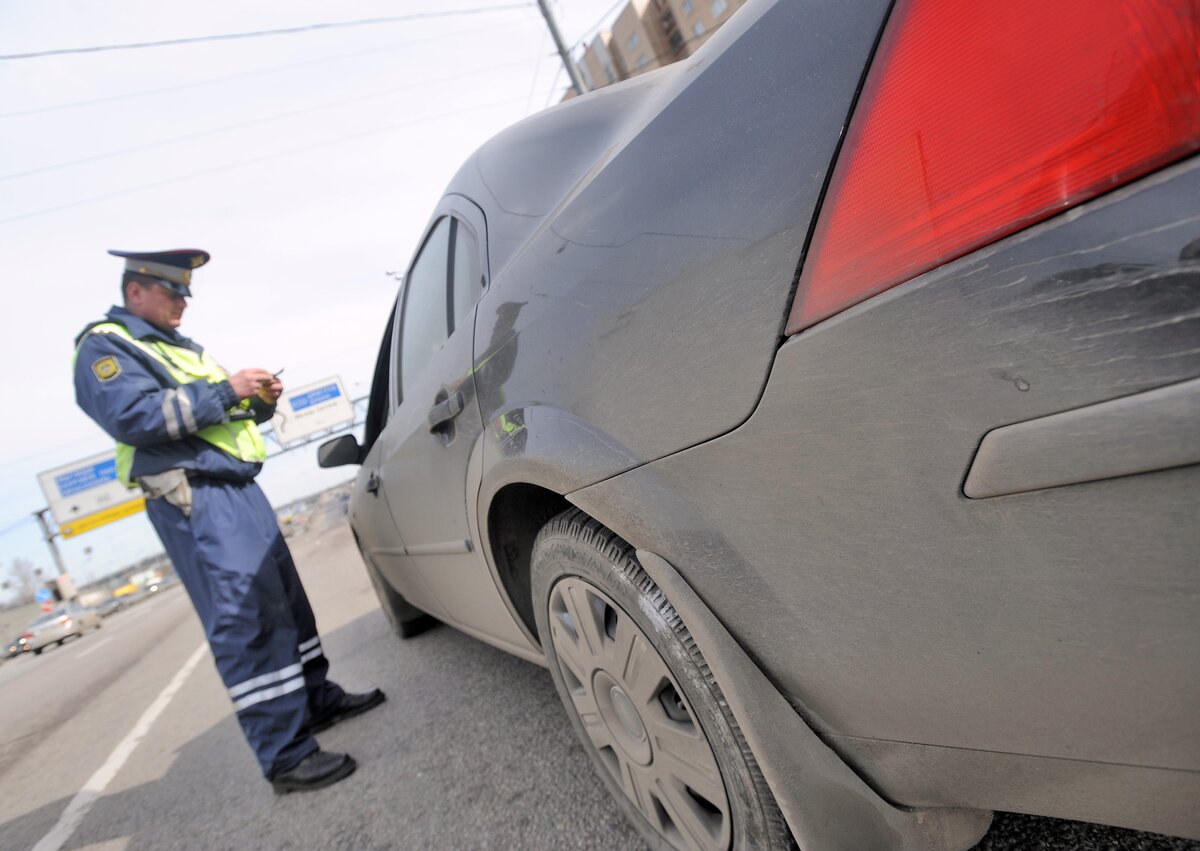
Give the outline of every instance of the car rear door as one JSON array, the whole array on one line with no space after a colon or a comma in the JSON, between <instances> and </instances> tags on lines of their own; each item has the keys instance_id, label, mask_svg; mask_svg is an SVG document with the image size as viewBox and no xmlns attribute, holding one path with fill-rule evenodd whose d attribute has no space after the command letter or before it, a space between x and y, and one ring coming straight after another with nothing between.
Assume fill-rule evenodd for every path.
<instances>
[{"instance_id":1,"label":"car rear door","mask_svg":"<svg viewBox=\"0 0 1200 851\"><path fill-rule=\"evenodd\" d=\"M521 640L504 607L488 605L494 583L469 531L465 488L468 460L483 429L472 374L475 305L487 282L486 227L482 211L462 196L449 196L440 206L406 277L393 344L393 409L382 437L377 477L405 549L403 560L411 581L430 593L440 610L458 625L515 641Z\"/></svg>"}]
</instances>

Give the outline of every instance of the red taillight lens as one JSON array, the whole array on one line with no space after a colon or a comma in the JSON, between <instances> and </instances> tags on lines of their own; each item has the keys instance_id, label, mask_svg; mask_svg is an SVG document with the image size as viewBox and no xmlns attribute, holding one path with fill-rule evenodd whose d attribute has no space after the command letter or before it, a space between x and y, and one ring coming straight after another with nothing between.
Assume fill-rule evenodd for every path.
<instances>
[{"instance_id":1,"label":"red taillight lens","mask_svg":"<svg viewBox=\"0 0 1200 851\"><path fill-rule=\"evenodd\" d=\"M63 616L58 619L58 623L65 626L71 624L71 618L68 616Z\"/></svg>"},{"instance_id":2,"label":"red taillight lens","mask_svg":"<svg viewBox=\"0 0 1200 851\"><path fill-rule=\"evenodd\" d=\"M987 3L958 0L898 0L866 83L815 230L787 327L789 335L890 287L1200 149L1200 0L1009 0Z\"/></svg>"}]
</instances>

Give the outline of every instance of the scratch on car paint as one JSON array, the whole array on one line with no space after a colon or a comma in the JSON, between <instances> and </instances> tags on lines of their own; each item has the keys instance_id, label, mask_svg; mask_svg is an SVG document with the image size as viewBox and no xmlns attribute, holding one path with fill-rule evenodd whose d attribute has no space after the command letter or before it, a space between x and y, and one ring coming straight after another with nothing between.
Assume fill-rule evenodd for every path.
<instances>
[{"instance_id":1,"label":"scratch on car paint","mask_svg":"<svg viewBox=\"0 0 1200 851\"><path fill-rule=\"evenodd\" d=\"M1090 340L1119 335L1142 332L1179 324L1179 323L1200 320L1200 310L1194 310L1186 313L1181 313L1163 320L1132 326L1124 326L1108 331L1085 335L1077 335L1071 338L1077 341Z\"/></svg>"}]
</instances>

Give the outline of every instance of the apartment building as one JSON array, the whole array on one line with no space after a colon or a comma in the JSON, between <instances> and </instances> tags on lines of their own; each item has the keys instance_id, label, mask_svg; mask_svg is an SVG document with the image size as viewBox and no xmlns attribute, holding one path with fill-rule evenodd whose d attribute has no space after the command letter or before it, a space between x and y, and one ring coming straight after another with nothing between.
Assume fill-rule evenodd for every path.
<instances>
[{"instance_id":1,"label":"apartment building","mask_svg":"<svg viewBox=\"0 0 1200 851\"><path fill-rule=\"evenodd\" d=\"M671 63L694 53L746 0L630 0L614 21L610 31L602 32L593 39L577 63L589 91ZM569 89L564 99L573 96Z\"/></svg>"},{"instance_id":2,"label":"apartment building","mask_svg":"<svg viewBox=\"0 0 1200 851\"><path fill-rule=\"evenodd\" d=\"M662 0L668 7L682 36L685 50L684 55L691 55L739 8L744 4L747 0Z\"/></svg>"},{"instance_id":3,"label":"apartment building","mask_svg":"<svg viewBox=\"0 0 1200 851\"><path fill-rule=\"evenodd\" d=\"M629 77L672 63L675 59L661 22L661 15L666 6L666 0L631 0L618 15L612 26L610 49L627 71Z\"/></svg>"},{"instance_id":4,"label":"apartment building","mask_svg":"<svg viewBox=\"0 0 1200 851\"><path fill-rule=\"evenodd\" d=\"M580 71L589 90L608 85L628 77L628 73L618 56L612 50L613 33L605 31L597 35L589 45L578 64Z\"/></svg>"}]
</instances>

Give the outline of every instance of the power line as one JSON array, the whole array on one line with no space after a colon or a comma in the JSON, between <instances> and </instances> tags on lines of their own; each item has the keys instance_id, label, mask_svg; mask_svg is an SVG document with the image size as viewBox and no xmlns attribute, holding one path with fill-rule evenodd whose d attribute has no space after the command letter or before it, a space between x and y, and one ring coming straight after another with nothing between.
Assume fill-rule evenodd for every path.
<instances>
[{"instance_id":1,"label":"power line","mask_svg":"<svg viewBox=\"0 0 1200 851\"><path fill-rule=\"evenodd\" d=\"M560 63L551 84L543 109L548 108L553 98L557 91L557 84L560 77L564 70Z\"/></svg>"},{"instance_id":2,"label":"power line","mask_svg":"<svg viewBox=\"0 0 1200 851\"><path fill-rule=\"evenodd\" d=\"M80 54L175 46L179 45L297 34L329 29L370 26L408 22L420 20L466 16L513 10L528 7L528 2L485 7L478 7L344 21L322 22L293 27L187 37L146 42L100 45L72 48L64 48L18 54L0 55L0 60L20 60L70 54Z\"/></svg>"},{"instance_id":3,"label":"power line","mask_svg":"<svg viewBox=\"0 0 1200 851\"><path fill-rule=\"evenodd\" d=\"M525 59L435 79L422 81L349 98L344 98L209 129L68 161L61 162L8 174L0 175L0 181L16 179L94 162L132 153L136 153L281 120L299 115L315 112L386 96L400 92L465 78L525 64Z\"/></svg>"},{"instance_id":4,"label":"power line","mask_svg":"<svg viewBox=\"0 0 1200 851\"><path fill-rule=\"evenodd\" d=\"M544 47L547 34L543 27L540 37L533 77L526 101L525 112L528 113L529 107L532 101L537 80L540 73L540 68L544 58L542 51Z\"/></svg>"},{"instance_id":5,"label":"power line","mask_svg":"<svg viewBox=\"0 0 1200 851\"><path fill-rule=\"evenodd\" d=\"M316 143L283 150L150 183L131 187L54 206L31 211L1 219L0 224L10 223L136 193L270 160L277 158L331 146L389 132L394 130L432 122L480 110L513 103L523 99L518 97L473 106L412 121L401 122Z\"/></svg>"},{"instance_id":6,"label":"power line","mask_svg":"<svg viewBox=\"0 0 1200 851\"><path fill-rule=\"evenodd\" d=\"M598 18L596 23L591 27L571 45L572 50L580 45L588 38L598 32L612 13L622 6L627 4L629 0L617 0L617 2Z\"/></svg>"},{"instance_id":7,"label":"power line","mask_svg":"<svg viewBox=\"0 0 1200 851\"><path fill-rule=\"evenodd\" d=\"M0 536L6 535L16 530L25 524L34 520L34 515L28 514L20 519L9 524L0 529Z\"/></svg>"},{"instance_id":8,"label":"power line","mask_svg":"<svg viewBox=\"0 0 1200 851\"><path fill-rule=\"evenodd\" d=\"M457 39L470 34L521 25L525 22L518 22L463 30L417 39L407 39L403 42L369 50L362 50L298 62L269 66L193 82L102 97L62 103L41 107L0 113L0 119L37 115L46 113L198 88L296 68L307 67L402 50L417 44L424 44L436 41Z\"/></svg>"}]
</instances>

